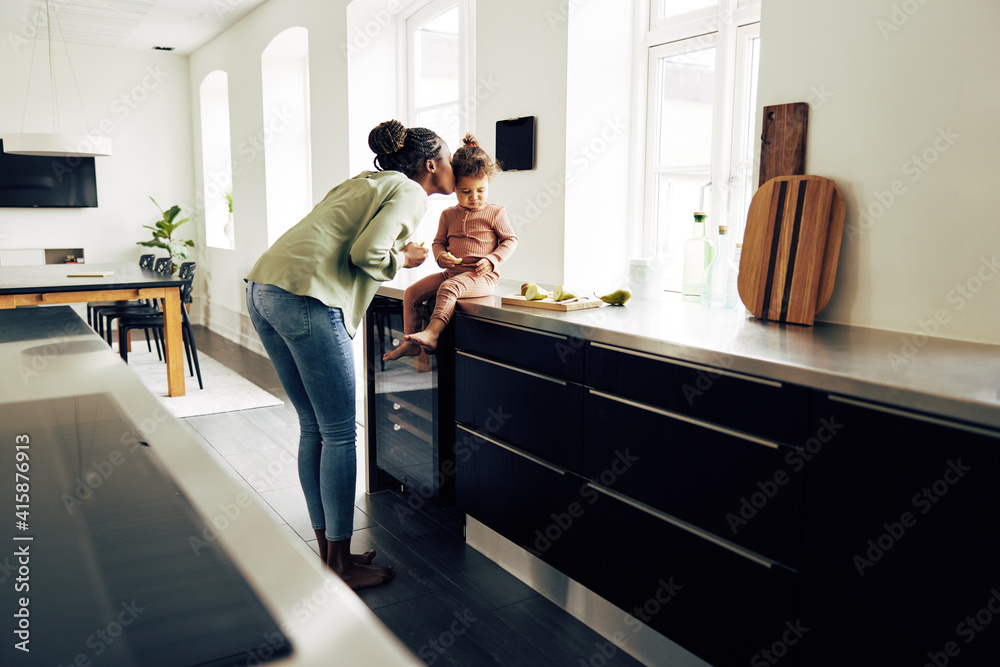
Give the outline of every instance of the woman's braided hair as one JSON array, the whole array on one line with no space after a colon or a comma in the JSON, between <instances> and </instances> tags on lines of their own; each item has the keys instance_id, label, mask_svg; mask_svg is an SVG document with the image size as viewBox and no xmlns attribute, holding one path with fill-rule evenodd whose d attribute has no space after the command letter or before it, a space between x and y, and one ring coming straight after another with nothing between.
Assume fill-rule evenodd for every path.
<instances>
[{"instance_id":1,"label":"woman's braided hair","mask_svg":"<svg viewBox=\"0 0 1000 667\"><path fill-rule=\"evenodd\" d=\"M479 179L484 178L491 180L494 174L501 170L498 163L489 156L479 145L475 136L470 133L463 138L463 145L455 151L452 161L453 171L456 179L462 177Z\"/></svg>"},{"instance_id":2,"label":"woman's braided hair","mask_svg":"<svg viewBox=\"0 0 1000 667\"><path fill-rule=\"evenodd\" d=\"M443 143L436 133L426 128L405 128L398 120L390 120L380 124L370 132L368 140L369 146L375 154L374 165L377 171L390 170L398 171L410 178L415 178L419 171L420 166L425 160L434 159L440 154Z\"/></svg>"}]
</instances>

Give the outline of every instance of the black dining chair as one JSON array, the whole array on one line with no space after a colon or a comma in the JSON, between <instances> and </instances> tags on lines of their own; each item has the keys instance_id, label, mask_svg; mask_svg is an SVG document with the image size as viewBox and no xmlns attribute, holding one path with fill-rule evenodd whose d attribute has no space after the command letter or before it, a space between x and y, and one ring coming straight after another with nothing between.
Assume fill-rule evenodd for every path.
<instances>
[{"instance_id":1,"label":"black dining chair","mask_svg":"<svg viewBox=\"0 0 1000 667\"><path fill-rule=\"evenodd\" d=\"M98 318L94 317L95 312L102 308L113 307L132 304L137 304L140 302L118 301L99 301L87 303L87 322L96 330L98 330ZM151 253L141 255L139 261L139 268L153 269L154 263L155 255ZM149 305L145 303L141 305ZM104 333L100 330L99 333ZM147 300L140 300L144 302Z\"/></svg>"},{"instance_id":2,"label":"black dining chair","mask_svg":"<svg viewBox=\"0 0 1000 667\"><path fill-rule=\"evenodd\" d=\"M102 308L97 313L98 325L97 332L105 338L110 346L114 338L112 324L115 319L127 314L154 314L159 311L155 304L150 300L144 300L146 303L130 303ZM171 275L173 266L171 257L157 258L152 268L155 272L166 275ZM147 333L147 345L149 348L149 339ZM161 353L157 348L158 356Z\"/></svg>"},{"instance_id":3,"label":"black dining chair","mask_svg":"<svg viewBox=\"0 0 1000 667\"><path fill-rule=\"evenodd\" d=\"M196 373L200 389L204 389L197 352L196 346L187 311L183 304L190 298L196 266L196 262L186 262L180 265L178 278L184 281L181 292L182 337L188 362L189 371L193 377ZM127 363L128 359L128 347L127 343L129 332L134 329L152 330L157 341L158 350L163 338L164 317L161 310L154 313L141 313L123 314L118 319L119 354Z\"/></svg>"}]
</instances>

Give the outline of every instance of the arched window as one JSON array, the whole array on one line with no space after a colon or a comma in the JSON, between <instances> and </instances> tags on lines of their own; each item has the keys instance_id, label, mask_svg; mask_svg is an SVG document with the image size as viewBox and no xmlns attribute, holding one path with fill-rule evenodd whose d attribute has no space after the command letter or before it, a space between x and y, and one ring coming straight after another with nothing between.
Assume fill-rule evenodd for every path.
<instances>
[{"instance_id":1,"label":"arched window","mask_svg":"<svg viewBox=\"0 0 1000 667\"><path fill-rule=\"evenodd\" d=\"M207 245L211 247L230 249L235 248L233 222L231 213L232 169L228 82L228 74L217 69L206 76L200 86L201 141L202 149L203 191Z\"/></svg>"},{"instance_id":2,"label":"arched window","mask_svg":"<svg viewBox=\"0 0 1000 667\"><path fill-rule=\"evenodd\" d=\"M301 27L292 27L285 30L275 37L264 50L261 57L262 75L263 125L260 138L264 148L265 164L268 245L272 244L278 237L302 218L312 207L309 101L308 30Z\"/></svg>"}]
</instances>

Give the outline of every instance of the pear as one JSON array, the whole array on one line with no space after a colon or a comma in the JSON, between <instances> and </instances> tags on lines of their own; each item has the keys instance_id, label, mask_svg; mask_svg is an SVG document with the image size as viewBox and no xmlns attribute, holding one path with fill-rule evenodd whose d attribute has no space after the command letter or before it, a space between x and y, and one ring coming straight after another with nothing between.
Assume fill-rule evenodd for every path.
<instances>
[{"instance_id":1,"label":"pear","mask_svg":"<svg viewBox=\"0 0 1000 667\"><path fill-rule=\"evenodd\" d=\"M534 284L532 283L524 282L526 283L523 283L520 290L520 294L521 296L525 296L528 286Z\"/></svg>"},{"instance_id":2,"label":"pear","mask_svg":"<svg viewBox=\"0 0 1000 667\"><path fill-rule=\"evenodd\" d=\"M553 292L552 297L554 301L560 301L579 298L576 294L562 285L559 285Z\"/></svg>"},{"instance_id":3,"label":"pear","mask_svg":"<svg viewBox=\"0 0 1000 667\"><path fill-rule=\"evenodd\" d=\"M612 305L624 305L632 296L631 292L627 289L620 289L606 295L600 297L601 300Z\"/></svg>"},{"instance_id":4,"label":"pear","mask_svg":"<svg viewBox=\"0 0 1000 667\"><path fill-rule=\"evenodd\" d=\"M551 295L547 291L539 287L533 283L529 283L526 289L524 296L529 300L541 300Z\"/></svg>"}]
</instances>

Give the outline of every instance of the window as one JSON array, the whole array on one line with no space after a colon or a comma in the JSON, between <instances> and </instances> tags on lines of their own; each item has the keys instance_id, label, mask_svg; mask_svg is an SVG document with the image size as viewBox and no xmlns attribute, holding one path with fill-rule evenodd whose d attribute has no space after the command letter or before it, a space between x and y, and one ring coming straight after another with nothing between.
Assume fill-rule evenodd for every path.
<instances>
[{"instance_id":1,"label":"window","mask_svg":"<svg viewBox=\"0 0 1000 667\"><path fill-rule=\"evenodd\" d=\"M470 25L473 8L471 0L431 0L405 19L405 94L408 126L430 128L439 134L453 153L460 145L461 138L468 132L474 131L474 104L469 102L470 78L474 76L473 53ZM453 194L446 197L433 197L428 200L428 208L420 233L424 236L433 236L442 210L458 202Z\"/></svg>"},{"instance_id":2,"label":"window","mask_svg":"<svg viewBox=\"0 0 1000 667\"><path fill-rule=\"evenodd\" d=\"M199 87L200 101L203 185L206 240L208 246L232 250L235 246L227 195L232 195L232 170L228 84L227 72L217 70L208 74L203 80Z\"/></svg>"},{"instance_id":3,"label":"window","mask_svg":"<svg viewBox=\"0 0 1000 667\"><path fill-rule=\"evenodd\" d=\"M263 147L264 157L267 225L268 246L310 211L313 204L312 195L309 104L308 30L301 27L291 27L278 34L264 50L261 57L263 112L263 126L259 135L244 152L248 161L256 154L257 146Z\"/></svg>"},{"instance_id":4,"label":"window","mask_svg":"<svg viewBox=\"0 0 1000 667\"><path fill-rule=\"evenodd\" d=\"M703 210L709 214L709 237L716 236L719 224L728 224L731 238L740 243L753 188L755 111L759 52L759 3L748 0L651 0L649 27L645 40L647 72L644 199L640 254L656 256L665 262L665 289L680 292L683 263L683 242L692 233L694 211Z\"/></svg>"}]
</instances>

